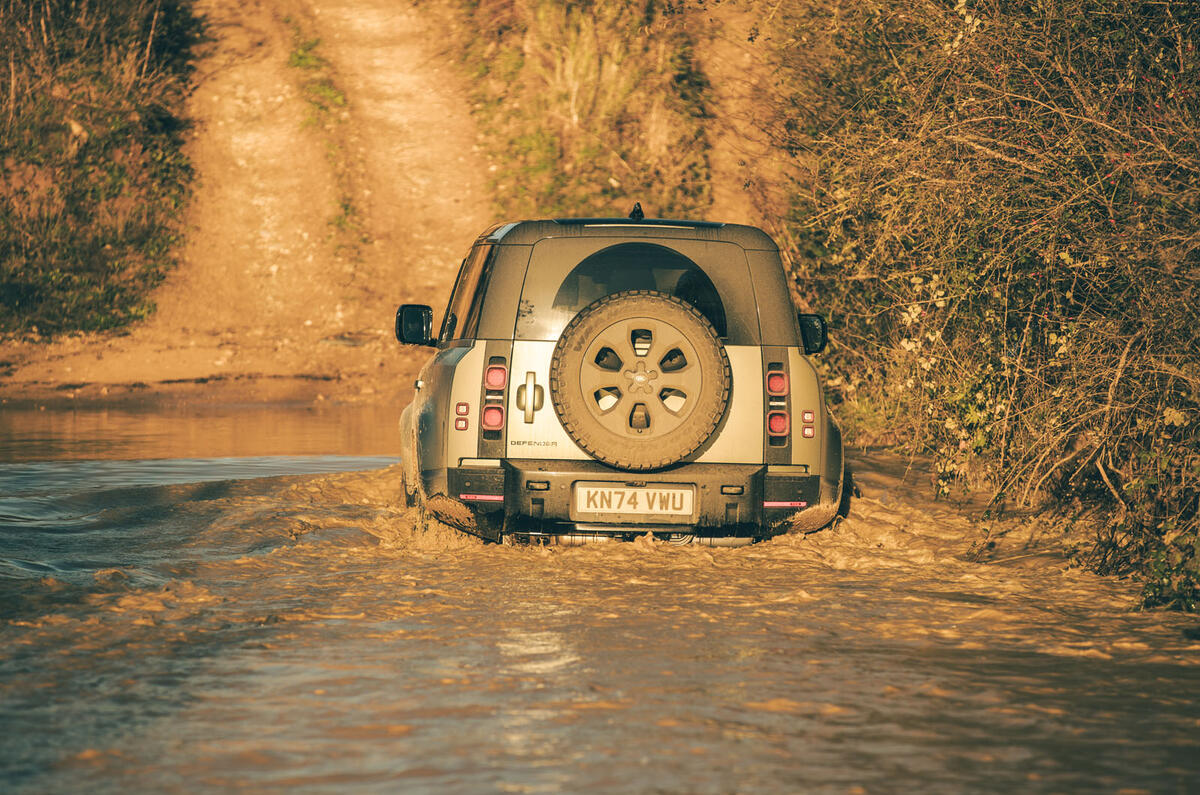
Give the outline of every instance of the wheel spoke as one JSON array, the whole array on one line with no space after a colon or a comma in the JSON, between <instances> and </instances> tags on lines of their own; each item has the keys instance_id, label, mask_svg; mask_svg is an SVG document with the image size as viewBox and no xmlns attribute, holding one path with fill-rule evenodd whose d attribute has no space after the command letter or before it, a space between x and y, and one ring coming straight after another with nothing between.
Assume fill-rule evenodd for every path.
<instances>
[{"instance_id":1,"label":"wheel spoke","mask_svg":"<svg viewBox=\"0 0 1200 795\"><path fill-rule=\"evenodd\" d=\"M681 421L661 400L656 393L653 399L645 401L646 407L649 414L651 432L657 435L668 433L679 425Z\"/></svg>"},{"instance_id":2,"label":"wheel spoke","mask_svg":"<svg viewBox=\"0 0 1200 795\"><path fill-rule=\"evenodd\" d=\"M638 358L634 350L631 335L633 330L644 325L635 318L618 322L602 333L599 338L616 352L621 359L624 367L629 368Z\"/></svg>"},{"instance_id":3,"label":"wheel spoke","mask_svg":"<svg viewBox=\"0 0 1200 795\"><path fill-rule=\"evenodd\" d=\"M659 367L660 363L665 356L674 349L679 348L690 360L694 355L694 349L681 332L673 326L664 322L655 323L653 342L646 358L648 362L652 362L655 369Z\"/></svg>"},{"instance_id":4,"label":"wheel spoke","mask_svg":"<svg viewBox=\"0 0 1200 795\"><path fill-rule=\"evenodd\" d=\"M702 384L702 373L699 365L689 362L686 366L679 370L661 373L660 377L656 383L659 388L672 388L685 394L690 402L698 397Z\"/></svg>"},{"instance_id":5,"label":"wheel spoke","mask_svg":"<svg viewBox=\"0 0 1200 795\"><path fill-rule=\"evenodd\" d=\"M632 433L629 427L629 421L630 413L635 402L626 394L622 394L616 405L602 414L593 413L593 417L605 428L616 435L627 436Z\"/></svg>"},{"instance_id":6,"label":"wheel spoke","mask_svg":"<svg viewBox=\"0 0 1200 795\"><path fill-rule=\"evenodd\" d=\"M687 395L678 390L669 387L661 389L658 395L658 399L667 411L676 416L681 416L685 410L689 408L689 400Z\"/></svg>"},{"instance_id":7,"label":"wheel spoke","mask_svg":"<svg viewBox=\"0 0 1200 795\"><path fill-rule=\"evenodd\" d=\"M600 367L593 362L584 361L580 369L580 386L584 396L589 396L598 390L611 388L620 391L624 380L622 370L610 371Z\"/></svg>"}]
</instances>

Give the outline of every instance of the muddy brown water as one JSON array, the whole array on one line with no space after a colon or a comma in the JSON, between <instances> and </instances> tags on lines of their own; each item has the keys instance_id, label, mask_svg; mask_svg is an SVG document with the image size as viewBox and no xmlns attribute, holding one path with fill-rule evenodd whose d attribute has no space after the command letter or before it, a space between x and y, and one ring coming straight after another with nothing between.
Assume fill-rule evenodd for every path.
<instances>
[{"instance_id":1,"label":"muddy brown water","mask_svg":"<svg viewBox=\"0 0 1200 795\"><path fill-rule=\"evenodd\" d=\"M19 792L129 791L696 792L1190 792L1200 788L1200 652L1191 616L1136 612L1135 586L1070 569L1058 560L1033 554L986 566L963 558L970 526L960 511L928 501L897 460L875 453L855 457L864 494L841 530L727 550L669 546L648 541L579 548L515 548L486 545L439 527L420 530L398 504L392 409L229 407L223 409L67 412L0 409L0 787Z\"/></svg>"}]
</instances>

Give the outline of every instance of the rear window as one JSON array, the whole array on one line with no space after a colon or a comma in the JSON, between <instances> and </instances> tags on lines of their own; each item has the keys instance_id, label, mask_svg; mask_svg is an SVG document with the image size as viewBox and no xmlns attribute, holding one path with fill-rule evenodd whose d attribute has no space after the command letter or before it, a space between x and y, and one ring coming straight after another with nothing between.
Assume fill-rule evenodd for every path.
<instances>
[{"instance_id":1,"label":"rear window","mask_svg":"<svg viewBox=\"0 0 1200 795\"><path fill-rule=\"evenodd\" d=\"M566 324L583 308L602 297L627 290L654 290L681 298L696 307L713 325L719 336L729 344L758 344L757 316L744 253L735 244L694 241L672 241L677 247L645 243L626 243L604 246L611 239L548 239L535 244L522 294L515 335L518 340L557 340Z\"/></svg>"}]
</instances>

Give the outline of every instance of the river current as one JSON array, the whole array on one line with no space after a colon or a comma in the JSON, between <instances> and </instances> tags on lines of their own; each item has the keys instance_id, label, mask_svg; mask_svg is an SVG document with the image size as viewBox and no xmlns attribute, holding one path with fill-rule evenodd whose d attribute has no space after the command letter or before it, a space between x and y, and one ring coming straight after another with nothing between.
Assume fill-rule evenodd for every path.
<instances>
[{"instance_id":1,"label":"river current","mask_svg":"<svg viewBox=\"0 0 1200 795\"><path fill-rule=\"evenodd\" d=\"M854 456L862 494L841 529L730 550L673 546L649 541L570 548L489 546L440 526L419 529L399 501L393 417L371 409L242 408L205 411L43 412L0 408L0 786L14 792L140 791L671 792L1187 792L1200 790L1200 647L1195 617L1138 611L1135 584L1090 575L1037 550L979 564L966 553L980 530L961 510L928 500L928 486L882 452Z\"/></svg>"}]
</instances>

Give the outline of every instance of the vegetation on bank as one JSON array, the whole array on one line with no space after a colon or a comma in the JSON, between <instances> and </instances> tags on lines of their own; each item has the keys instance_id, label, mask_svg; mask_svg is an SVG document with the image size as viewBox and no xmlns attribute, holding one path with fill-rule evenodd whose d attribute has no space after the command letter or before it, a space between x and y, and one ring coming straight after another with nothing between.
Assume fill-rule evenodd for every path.
<instances>
[{"instance_id":1,"label":"vegetation on bank","mask_svg":"<svg viewBox=\"0 0 1200 795\"><path fill-rule=\"evenodd\" d=\"M994 490L996 509L1039 504L1090 517L1099 532L1078 554L1097 571L1141 574L1147 604L1194 609L1200 601L1198 540L1200 368L1200 150L1198 110L1200 7L1190 1L1042 0L1033 3L992 0L867 0L852 4L786 0L761 4L752 38L769 58L775 94L766 98L759 121L794 162L791 212L774 225L804 303L831 316L834 346L821 365L851 440L890 442L935 455L943 494L964 485ZM513 0L426 0L458 15L457 43L472 74L476 105L496 168L496 195L505 216L612 212L620 197L639 197L658 215L705 215L708 194L703 118L707 86L690 53L703 32L690 27L720 3L518 3Z\"/></svg>"},{"instance_id":2,"label":"vegetation on bank","mask_svg":"<svg viewBox=\"0 0 1200 795\"><path fill-rule=\"evenodd\" d=\"M128 0L114 3L62 0L0 0L0 332L57 331L110 328L144 316L152 309L146 295L171 266L177 213L187 194L190 169L180 150L183 127L180 114L191 50L201 32L188 0Z\"/></svg>"},{"instance_id":3,"label":"vegetation on bank","mask_svg":"<svg viewBox=\"0 0 1200 795\"><path fill-rule=\"evenodd\" d=\"M1147 604L1194 609L1200 602L1197 507L1200 495L1200 135L1200 6L1189 0L1040 0L1036 2L867 0L847 5L785 0L767 22L780 88L768 117L773 135L800 166L791 214L777 228L806 300L833 316L835 348L826 361L831 389L854 436L888 430L890 439L935 454L943 492L963 482L994 489L998 507L1050 503L1103 517L1100 533L1079 555L1099 571L1142 575Z\"/></svg>"},{"instance_id":4,"label":"vegetation on bank","mask_svg":"<svg viewBox=\"0 0 1200 795\"><path fill-rule=\"evenodd\" d=\"M704 106L705 80L694 62L693 43L680 16L654 0L615 3L598 0L564 3L551 0L424 0L424 5L448 17L454 45L469 73L474 109L492 165L491 182L500 213L506 217L544 217L560 215L613 215L640 200L660 215L698 215L709 205Z\"/></svg>"}]
</instances>

